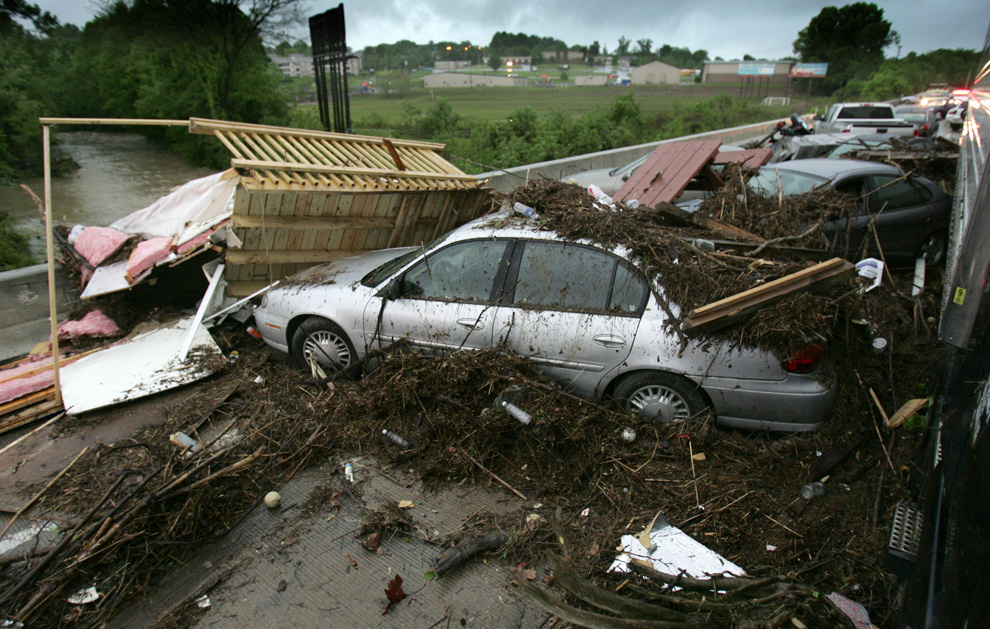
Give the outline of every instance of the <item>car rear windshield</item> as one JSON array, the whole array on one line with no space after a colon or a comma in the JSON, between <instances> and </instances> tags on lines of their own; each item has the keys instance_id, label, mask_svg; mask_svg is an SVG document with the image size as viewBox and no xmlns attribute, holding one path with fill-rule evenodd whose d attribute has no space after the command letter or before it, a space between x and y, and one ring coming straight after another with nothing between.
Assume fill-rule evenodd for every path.
<instances>
[{"instance_id":1,"label":"car rear windshield","mask_svg":"<svg viewBox=\"0 0 990 629\"><path fill-rule=\"evenodd\" d=\"M851 107L843 107L838 117L840 119L893 119L894 115L891 107L875 106L855 106Z\"/></svg>"},{"instance_id":2,"label":"car rear windshield","mask_svg":"<svg viewBox=\"0 0 990 629\"><path fill-rule=\"evenodd\" d=\"M903 112L899 112L898 115L901 118L909 122L916 123L922 123L927 120L927 116L925 113Z\"/></svg>"}]
</instances>

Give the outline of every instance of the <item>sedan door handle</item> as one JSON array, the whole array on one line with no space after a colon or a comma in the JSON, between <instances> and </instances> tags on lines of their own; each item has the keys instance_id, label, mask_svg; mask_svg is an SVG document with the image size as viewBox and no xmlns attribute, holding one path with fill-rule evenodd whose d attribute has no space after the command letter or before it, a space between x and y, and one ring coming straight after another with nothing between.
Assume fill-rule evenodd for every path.
<instances>
[{"instance_id":1,"label":"sedan door handle","mask_svg":"<svg viewBox=\"0 0 990 629\"><path fill-rule=\"evenodd\" d=\"M479 319L465 318L457 319L456 323L459 327L470 330L482 330L485 328L485 324Z\"/></svg>"},{"instance_id":2,"label":"sedan door handle","mask_svg":"<svg viewBox=\"0 0 990 629\"><path fill-rule=\"evenodd\" d=\"M597 344L610 348L622 348L625 344L625 339L621 337L610 335L600 335L593 337L593 341Z\"/></svg>"}]
</instances>

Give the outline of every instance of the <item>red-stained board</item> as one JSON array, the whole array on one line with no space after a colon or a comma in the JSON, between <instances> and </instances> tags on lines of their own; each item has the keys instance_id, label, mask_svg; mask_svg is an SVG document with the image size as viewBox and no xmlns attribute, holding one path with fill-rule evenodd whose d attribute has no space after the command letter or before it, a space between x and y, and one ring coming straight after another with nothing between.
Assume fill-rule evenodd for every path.
<instances>
[{"instance_id":1,"label":"red-stained board","mask_svg":"<svg viewBox=\"0 0 990 629\"><path fill-rule=\"evenodd\" d=\"M661 202L672 202L685 190L690 182L718 153L722 141L716 140L689 141L661 144L623 186L616 195L614 199L621 201L637 199L641 204L652 207Z\"/></svg>"},{"instance_id":2,"label":"red-stained board","mask_svg":"<svg viewBox=\"0 0 990 629\"><path fill-rule=\"evenodd\" d=\"M738 151L725 151L717 153L714 159L714 164L719 165L733 163L741 163L744 168L758 168L768 163L773 154L772 148L758 148Z\"/></svg>"}]
</instances>

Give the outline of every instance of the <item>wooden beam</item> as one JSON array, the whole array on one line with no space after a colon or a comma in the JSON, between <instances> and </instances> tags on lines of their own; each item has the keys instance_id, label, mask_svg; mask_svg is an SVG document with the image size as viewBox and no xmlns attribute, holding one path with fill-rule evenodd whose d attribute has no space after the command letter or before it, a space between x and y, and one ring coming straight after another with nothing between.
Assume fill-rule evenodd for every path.
<instances>
[{"instance_id":1,"label":"wooden beam","mask_svg":"<svg viewBox=\"0 0 990 629\"><path fill-rule=\"evenodd\" d=\"M2 416L38 402L54 400L58 401L59 405L62 403L56 399L56 392L54 387L48 387L48 388L29 394L0 405L0 416Z\"/></svg>"},{"instance_id":2,"label":"wooden beam","mask_svg":"<svg viewBox=\"0 0 990 629\"><path fill-rule=\"evenodd\" d=\"M360 168L319 164L314 164L283 162L259 160L235 159L231 159L231 164L236 168L260 170L310 172L348 175L421 179L451 180L455 181L470 182L480 185L479 179L471 175L423 172L417 171L399 171L371 168Z\"/></svg>"},{"instance_id":3,"label":"wooden beam","mask_svg":"<svg viewBox=\"0 0 990 629\"><path fill-rule=\"evenodd\" d=\"M855 273L855 265L840 258L833 258L800 271L693 310L681 324L681 331L708 329L712 330L724 327L749 316L758 310L773 304L789 294L812 289L822 289L827 286L846 279Z\"/></svg>"},{"instance_id":4,"label":"wooden beam","mask_svg":"<svg viewBox=\"0 0 990 629\"><path fill-rule=\"evenodd\" d=\"M265 288L271 284L266 280L262 280L252 281L246 280L244 281L238 281L228 282L225 292L228 296L240 298L246 297L255 293Z\"/></svg>"},{"instance_id":5,"label":"wooden beam","mask_svg":"<svg viewBox=\"0 0 990 629\"><path fill-rule=\"evenodd\" d=\"M99 118L72 118L50 117L43 117L38 120L43 125L54 125L58 124L69 125L124 125L147 126L190 126L192 120L148 119Z\"/></svg>"},{"instance_id":6,"label":"wooden beam","mask_svg":"<svg viewBox=\"0 0 990 629\"><path fill-rule=\"evenodd\" d=\"M328 262L362 254L368 252L364 250L307 250L285 251L261 251L227 250L226 259L229 264L236 265L259 263L282 264L290 264L294 263L309 264Z\"/></svg>"},{"instance_id":7,"label":"wooden beam","mask_svg":"<svg viewBox=\"0 0 990 629\"><path fill-rule=\"evenodd\" d=\"M188 125L190 134L212 135L215 129L226 131L236 131L248 133L271 134L279 134L285 136L304 137L316 139L329 139L355 143L382 144L384 139L380 137L349 134L343 134L274 126L214 120L192 117L187 121L181 122ZM446 144L403 140L390 140L397 146L415 149L443 152Z\"/></svg>"},{"instance_id":8,"label":"wooden beam","mask_svg":"<svg viewBox=\"0 0 990 629\"><path fill-rule=\"evenodd\" d=\"M364 218L360 217L348 218L320 216L303 216L273 215L259 216L234 214L234 227L259 228L264 227L268 229L282 228L289 229L327 229L331 230L352 229L372 229L379 228L390 229L394 227L396 221L386 218Z\"/></svg>"}]
</instances>

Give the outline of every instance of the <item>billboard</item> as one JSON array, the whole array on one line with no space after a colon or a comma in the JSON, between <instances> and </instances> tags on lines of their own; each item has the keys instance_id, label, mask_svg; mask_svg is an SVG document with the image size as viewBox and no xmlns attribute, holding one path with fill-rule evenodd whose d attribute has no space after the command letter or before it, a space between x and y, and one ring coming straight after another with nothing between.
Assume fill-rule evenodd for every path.
<instances>
[{"instance_id":1,"label":"billboard","mask_svg":"<svg viewBox=\"0 0 990 629\"><path fill-rule=\"evenodd\" d=\"M792 68L790 72L790 77L801 78L823 78L827 76L827 69L828 63L796 63Z\"/></svg>"},{"instance_id":2,"label":"billboard","mask_svg":"<svg viewBox=\"0 0 990 629\"><path fill-rule=\"evenodd\" d=\"M773 76L776 63L773 62L742 62L739 64L738 75L743 76Z\"/></svg>"}]
</instances>

